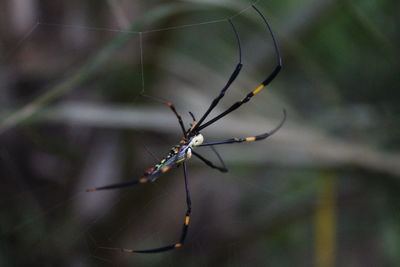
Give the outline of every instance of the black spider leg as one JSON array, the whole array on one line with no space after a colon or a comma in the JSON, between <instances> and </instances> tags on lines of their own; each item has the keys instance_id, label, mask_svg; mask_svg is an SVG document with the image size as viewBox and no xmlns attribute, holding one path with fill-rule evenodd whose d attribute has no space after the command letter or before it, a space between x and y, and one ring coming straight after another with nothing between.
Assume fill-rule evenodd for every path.
<instances>
[{"instance_id":1,"label":"black spider leg","mask_svg":"<svg viewBox=\"0 0 400 267\"><path fill-rule=\"evenodd\" d=\"M181 235L179 241L175 243L165 246L157 248L144 250L137 250L121 248L122 252L133 253L155 253L162 252L182 247L184 245L185 239L187 235L189 225L191 210L191 203L190 192L188 187L187 172L186 163L184 162L181 164L183 165L184 183L185 187L186 199L187 208L183 226L181 231Z\"/></svg>"},{"instance_id":2,"label":"black spider leg","mask_svg":"<svg viewBox=\"0 0 400 267\"><path fill-rule=\"evenodd\" d=\"M145 176L138 179L135 179L131 181L119 183L112 184L104 186L92 188L87 189L86 191L89 192L93 192L97 191L104 190L114 189L127 187L138 184L141 184L154 181L153 178L154 177L150 174L149 176Z\"/></svg>"},{"instance_id":3,"label":"black spider leg","mask_svg":"<svg viewBox=\"0 0 400 267\"><path fill-rule=\"evenodd\" d=\"M262 134L251 137L237 138L233 138L219 141L206 143L201 144L200 146L210 146L224 144L236 143L247 142L257 141L262 140L272 135L280 129L284 123L286 119L286 112L287 111L283 110L283 114L284 114L283 118L279 124L279 125L270 131Z\"/></svg>"},{"instance_id":4,"label":"black spider leg","mask_svg":"<svg viewBox=\"0 0 400 267\"><path fill-rule=\"evenodd\" d=\"M176 110L173 104L172 103L167 101L160 98L155 97L147 95L146 95L142 93L141 96L142 96L149 99L154 101L157 102L167 105L173 112L177 118L181 128L184 135L185 137L186 135L186 131L183 123L182 118L178 112Z\"/></svg>"},{"instance_id":5,"label":"black spider leg","mask_svg":"<svg viewBox=\"0 0 400 267\"><path fill-rule=\"evenodd\" d=\"M228 172L228 170L223 159L214 146L210 146L210 147L216 155L218 158L221 164L222 164L222 168Z\"/></svg>"},{"instance_id":6,"label":"black spider leg","mask_svg":"<svg viewBox=\"0 0 400 267\"><path fill-rule=\"evenodd\" d=\"M198 153L194 151L192 151L193 155L194 155L202 161L207 165L210 167L218 170L225 173L226 172L228 172L228 169L227 169L225 164L222 158L219 154L212 145L211 147L218 157L222 165L222 167L221 167L215 165L210 161Z\"/></svg>"},{"instance_id":7,"label":"black spider leg","mask_svg":"<svg viewBox=\"0 0 400 267\"><path fill-rule=\"evenodd\" d=\"M192 118L194 123L196 120L196 119L194 115L190 110L189 113Z\"/></svg>"},{"instance_id":8,"label":"black spider leg","mask_svg":"<svg viewBox=\"0 0 400 267\"><path fill-rule=\"evenodd\" d=\"M196 125L196 119L194 115L190 110L189 113L193 121L192 123L191 121L190 125L189 123L190 127L187 131L185 136L189 136L188 135L190 131L191 133L192 127Z\"/></svg>"},{"instance_id":9,"label":"black spider leg","mask_svg":"<svg viewBox=\"0 0 400 267\"><path fill-rule=\"evenodd\" d=\"M231 20L232 19L228 19L229 22L234 32L237 41L239 52L239 61L237 64L235 69L231 75L228 81L221 91L219 95L214 99L207 110L204 114L200 119L197 124L191 131L191 132L195 132L201 130L197 128L201 125L201 124L206 118L212 110L216 107L220 100L224 97L225 93L230 86L232 84L239 74L242 68L242 53L240 40L239 35L234 25Z\"/></svg>"},{"instance_id":10,"label":"black spider leg","mask_svg":"<svg viewBox=\"0 0 400 267\"><path fill-rule=\"evenodd\" d=\"M241 100L236 102L228 109L202 125L198 124L196 128L197 131L201 131L203 129L207 127L221 118L240 107L243 104L247 102L256 94L263 90L277 75L280 71L282 67L282 59L278 43L266 18L253 4L252 6L258 13L262 18L265 23L272 38L277 58L277 65L270 75L255 89L249 93Z\"/></svg>"}]
</instances>

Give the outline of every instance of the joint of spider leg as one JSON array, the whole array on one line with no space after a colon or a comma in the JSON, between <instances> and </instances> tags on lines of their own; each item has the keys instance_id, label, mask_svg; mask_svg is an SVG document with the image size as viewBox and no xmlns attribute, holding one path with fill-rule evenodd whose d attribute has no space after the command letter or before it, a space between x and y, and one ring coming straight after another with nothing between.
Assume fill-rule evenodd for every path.
<instances>
[{"instance_id":1,"label":"joint of spider leg","mask_svg":"<svg viewBox=\"0 0 400 267\"><path fill-rule=\"evenodd\" d=\"M250 95L250 94L246 96L241 102L241 103L245 103L249 101L253 95Z\"/></svg>"},{"instance_id":2,"label":"joint of spider leg","mask_svg":"<svg viewBox=\"0 0 400 267\"><path fill-rule=\"evenodd\" d=\"M139 179L139 183L145 183L149 181L149 179L145 177Z\"/></svg>"},{"instance_id":3,"label":"joint of spider leg","mask_svg":"<svg viewBox=\"0 0 400 267\"><path fill-rule=\"evenodd\" d=\"M188 125L190 125L190 129L193 129L197 123L198 122L194 121L193 122Z\"/></svg>"},{"instance_id":4,"label":"joint of spider leg","mask_svg":"<svg viewBox=\"0 0 400 267\"><path fill-rule=\"evenodd\" d=\"M166 166L162 168L161 169L162 174L163 173L167 172L170 168L170 166Z\"/></svg>"},{"instance_id":5,"label":"joint of spider leg","mask_svg":"<svg viewBox=\"0 0 400 267\"><path fill-rule=\"evenodd\" d=\"M195 129L196 125L197 127L198 122L197 121L193 121L190 125L191 125L190 131L194 129Z\"/></svg>"},{"instance_id":6,"label":"joint of spider leg","mask_svg":"<svg viewBox=\"0 0 400 267\"><path fill-rule=\"evenodd\" d=\"M148 175L152 173L153 171L154 173L155 168L153 167L146 169L144 173L146 175ZM161 162L162 165L165 161L165 160L164 158Z\"/></svg>"}]
</instances>

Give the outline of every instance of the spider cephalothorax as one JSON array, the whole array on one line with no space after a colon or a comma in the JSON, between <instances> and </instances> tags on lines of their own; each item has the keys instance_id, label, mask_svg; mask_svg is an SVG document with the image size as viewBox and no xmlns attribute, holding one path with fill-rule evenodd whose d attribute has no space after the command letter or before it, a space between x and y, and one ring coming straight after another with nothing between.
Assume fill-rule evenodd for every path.
<instances>
[{"instance_id":1,"label":"spider cephalothorax","mask_svg":"<svg viewBox=\"0 0 400 267\"><path fill-rule=\"evenodd\" d=\"M255 95L262 91L278 74L282 66L282 60L277 42L269 25L264 15L253 5L253 7L260 16L266 25L268 30L271 35L275 49L277 60L277 64L274 69L260 85L250 92L241 100L236 102L223 112L213 118L206 121L207 117L223 97L230 86L235 80L239 74L242 68L241 55L241 47L239 37L235 27L230 19L227 20L231 25L237 41L239 50L239 61L227 82L218 95L212 102L199 121L196 122L194 115L190 113L193 119L193 122L188 130L186 130L181 117L177 112L173 104L153 97L145 96L149 98L165 104L173 111L177 118L183 134L183 137L179 143L170 150L166 157L153 167L146 170L143 177L129 182L115 184L89 189L90 192L101 190L127 187L135 184L153 182L163 174L168 171L173 167L182 165L184 177L187 208L181 234L179 240L169 245L152 249L140 250L126 249L122 249L123 252L138 253L155 253L169 250L183 246L187 233L189 225L191 210L191 201L187 178L186 160L191 158L192 154L210 167L226 173L227 169L221 157L215 149L214 145L259 141L268 137L281 128L286 118L286 111L280 123L273 130L255 136L236 138L204 143L204 137L199 132L238 108L243 104L248 102ZM209 146L217 156L223 166L217 166L194 150L193 148Z\"/></svg>"}]
</instances>

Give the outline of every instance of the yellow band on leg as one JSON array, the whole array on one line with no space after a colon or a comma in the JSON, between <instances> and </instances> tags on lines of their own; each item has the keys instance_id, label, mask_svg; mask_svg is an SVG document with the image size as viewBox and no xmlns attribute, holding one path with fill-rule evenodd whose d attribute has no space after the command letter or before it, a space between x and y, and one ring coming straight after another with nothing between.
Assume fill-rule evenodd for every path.
<instances>
[{"instance_id":1,"label":"yellow band on leg","mask_svg":"<svg viewBox=\"0 0 400 267\"><path fill-rule=\"evenodd\" d=\"M253 92L254 95L258 93L266 87L263 85L261 85L254 90L253 90L252 94Z\"/></svg>"},{"instance_id":2,"label":"yellow band on leg","mask_svg":"<svg viewBox=\"0 0 400 267\"><path fill-rule=\"evenodd\" d=\"M144 178L140 178L139 181L139 183L144 183L148 182L148 178L142 177Z\"/></svg>"}]
</instances>

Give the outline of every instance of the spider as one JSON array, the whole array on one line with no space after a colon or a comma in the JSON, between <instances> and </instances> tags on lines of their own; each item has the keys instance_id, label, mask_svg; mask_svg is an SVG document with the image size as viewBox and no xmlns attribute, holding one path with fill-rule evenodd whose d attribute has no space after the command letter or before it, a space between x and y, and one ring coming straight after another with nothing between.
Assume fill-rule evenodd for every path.
<instances>
[{"instance_id":1,"label":"spider","mask_svg":"<svg viewBox=\"0 0 400 267\"><path fill-rule=\"evenodd\" d=\"M143 177L135 180L88 189L86 190L89 192L127 187L132 185L153 182L173 167L182 165L186 197L186 213L179 241L168 245L151 249L137 250L121 248L121 252L134 253L157 253L179 248L183 246L187 235L191 212L191 200L188 185L186 160L190 159L193 155L205 163L205 164L222 172L228 171L222 159L213 146L216 145L258 141L267 138L279 130L286 120L286 111L283 109L283 118L275 128L269 131L256 136L240 138L234 138L211 142L204 142L204 136L199 132L209 126L238 108L243 104L247 102L255 95L260 92L275 78L282 68L282 59L277 41L266 18L256 6L252 5L254 9L262 18L272 38L277 59L277 64L275 68L257 88L250 92L241 100L236 102L223 112L208 121L204 122L209 114L217 105L223 97L225 93L240 73L242 66L242 55L240 41L238 33L231 19L228 19L237 41L239 53L239 61L229 79L218 95L212 102L201 118L197 121L192 113L189 112L193 120L190 128L186 130L181 117L172 103L153 97L145 96L168 106L175 115L178 120L183 136L177 145L173 146L165 158L153 167L146 170ZM204 147L210 146L221 162L222 166L217 166L194 150L197 147Z\"/></svg>"}]
</instances>

